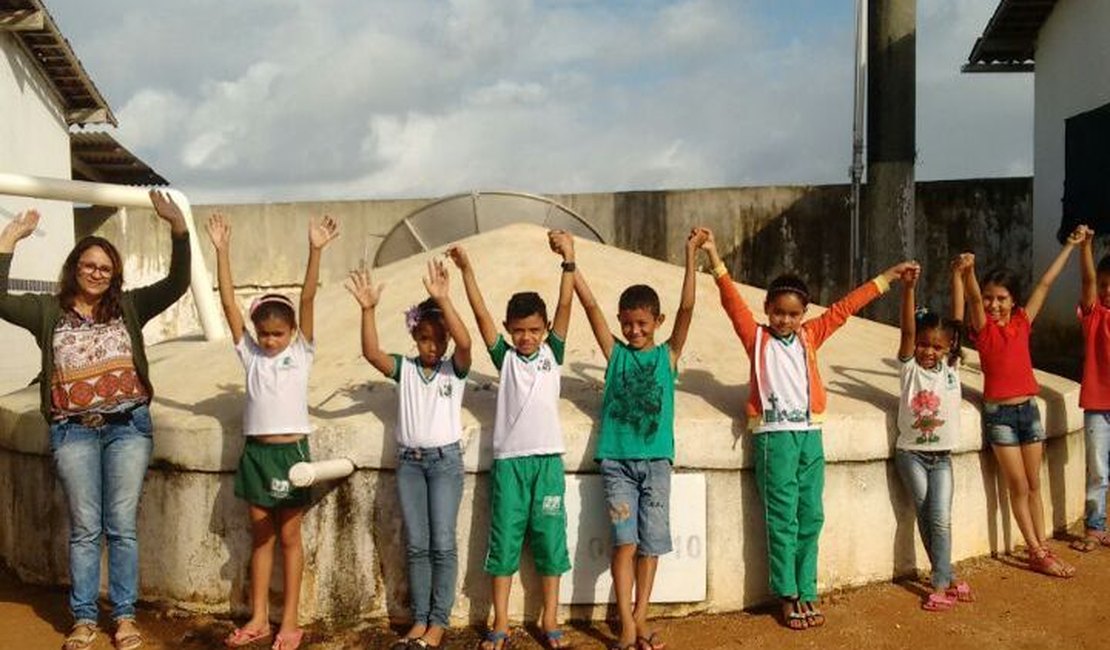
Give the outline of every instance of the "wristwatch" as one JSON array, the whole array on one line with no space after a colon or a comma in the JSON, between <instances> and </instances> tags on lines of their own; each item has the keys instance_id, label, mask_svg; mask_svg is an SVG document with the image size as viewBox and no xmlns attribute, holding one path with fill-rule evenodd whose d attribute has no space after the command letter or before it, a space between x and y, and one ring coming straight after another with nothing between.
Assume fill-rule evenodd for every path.
<instances>
[{"instance_id":1,"label":"wristwatch","mask_svg":"<svg viewBox=\"0 0 1110 650\"><path fill-rule=\"evenodd\" d=\"M576 265L574 261L565 261L560 264L564 273L572 273L576 271Z\"/></svg>"}]
</instances>

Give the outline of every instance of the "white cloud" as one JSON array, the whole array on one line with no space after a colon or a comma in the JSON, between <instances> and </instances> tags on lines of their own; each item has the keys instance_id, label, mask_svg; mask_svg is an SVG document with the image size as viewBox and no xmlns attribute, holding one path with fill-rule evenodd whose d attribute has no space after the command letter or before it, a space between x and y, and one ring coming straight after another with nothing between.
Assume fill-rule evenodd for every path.
<instances>
[{"instance_id":1,"label":"white cloud","mask_svg":"<svg viewBox=\"0 0 1110 650\"><path fill-rule=\"evenodd\" d=\"M846 182L850 151L853 27L845 22L800 24L765 3L728 0L635 1L413 0L403 3L378 0L149 2L51 0L51 10L97 82L119 109L122 141L197 200L263 200L440 195L477 188L501 187L544 193L721 185ZM1031 160L1031 80L962 75L957 70L994 5L977 0L919 0L918 138L921 177L1002 175Z\"/></svg>"}]
</instances>

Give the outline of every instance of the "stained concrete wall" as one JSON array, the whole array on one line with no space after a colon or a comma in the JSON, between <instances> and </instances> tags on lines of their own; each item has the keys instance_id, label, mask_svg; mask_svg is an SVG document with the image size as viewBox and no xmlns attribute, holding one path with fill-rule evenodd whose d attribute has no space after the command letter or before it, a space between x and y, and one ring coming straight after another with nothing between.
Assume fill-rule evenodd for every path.
<instances>
[{"instance_id":1,"label":"stained concrete wall","mask_svg":"<svg viewBox=\"0 0 1110 650\"><path fill-rule=\"evenodd\" d=\"M229 343L189 338L151 346L149 353L154 386L155 451L140 507L142 597L189 609L222 613L246 611L249 541L246 506L232 495L232 475L242 448L243 373ZM359 353L359 310L338 282L327 281L318 296L318 351L309 396L315 458L349 456L359 468L350 479L320 488L305 520L306 578L302 593L303 619L341 621L406 615L404 563L394 481L397 388L370 368ZM822 349L819 363L831 399L824 437L828 464L819 584L823 590L887 579L928 563L914 531L914 513L890 463L898 386L896 366L897 330L854 317ZM718 303L712 278L699 274L697 308L679 374L676 395L676 471L705 473L707 488L707 598L702 602L660 607L663 614L732 611L768 600L762 509L752 475L751 438L740 415L747 396L749 363ZM34 388L0 397L0 521L0 558L27 580L54 584L65 582L66 510L50 461ZM488 475L497 375L487 354L476 353L463 410L466 481L459 521L460 571L455 620L484 620L490 613L489 583L482 570L488 527ZM1003 551L1020 542L990 455L982 450L978 410L982 381L974 353L965 372L959 444L955 454L954 560ZM1038 372L1049 443L1043 468L1046 520L1058 529L1081 518L1084 498L1084 459L1076 383ZM515 226L465 240L488 303L496 310L513 292L529 288L553 301L560 273L541 228ZM578 307L570 322L560 415L566 437L568 473L596 473L593 455L605 362ZM615 313L618 294L634 277L658 288L665 314L676 309L682 274L680 268L608 246L579 242L578 261L607 313ZM375 281L386 284L378 319L384 349L408 354L414 346L402 326L402 310L423 295L420 277L427 255L376 270ZM513 590L513 616L536 614L539 583L526 569L526 588ZM459 282L453 280L452 295L472 333L476 332ZM563 613L580 618L601 616L604 608L584 606ZM762 291L741 285L741 292L752 305L762 302ZM272 590L278 599L281 577L275 576Z\"/></svg>"},{"instance_id":2,"label":"stained concrete wall","mask_svg":"<svg viewBox=\"0 0 1110 650\"><path fill-rule=\"evenodd\" d=\"M736 280L756 286L766 286L774 276L790 270L808 281L818 302L827 303L849 291L849 233L848 186L785 186L556 195L550 197L588 220L608 244L680 265L686 236L692 226L704 224L714 229L724 258ZM309 216L327 213L339 219L343 235L322 263L321 280L326 283L343 277L363 260L372 260L384 236L402 217L427 203L422 200L400 200L204 206L193 208L199 221L215 210L226 214L234 227L232 265L236 284L245 292L299 287L307 254L304 234ZM918 256L926 269L919 301L938 309L948 309L948 262L956 253L974 249L985 262L1006 260L1031 278L1031 182L1030 178L965 180L919 183L916 201ZM165 267L170 247L142 232L162 227L147 211L133 210L87 229L120 243L130 281L140 283L153 277L149 271ZM190 303L182 303L182 307L149 328L148 335L195 332ZM201 246L207 264L214 269L211 246Z\"/></svg>"}]
</instances>

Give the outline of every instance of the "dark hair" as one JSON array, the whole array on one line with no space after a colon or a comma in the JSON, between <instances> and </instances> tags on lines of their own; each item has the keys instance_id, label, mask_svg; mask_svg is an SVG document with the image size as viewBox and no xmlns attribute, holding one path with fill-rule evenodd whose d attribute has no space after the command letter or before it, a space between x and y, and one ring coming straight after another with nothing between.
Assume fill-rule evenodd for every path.
<instances>
[{"instance_id":1,"label":"dark hair","mask_svg":"<svg viewBox=\"0 0 1110 650\"><path fill-rule=\"evenodd\" d=\"M980 283L982 287L993 284L1005 288L1010 294L1015 306L1022 304L1020 281L1017 274L1008 268L1001 267L993 269L986 274Z\"/></svg>"},{"instance_id":2,"label":"dark hair","mask_svg":"<svg viewBox=\"0 0 1110 650\"><path fill-rule=\"evenodd\" d=\"M93 320L102 323L122 316L121 301L123 279L123 263L118 251L107 239L96 236L87 236L78 241L65 260L60 271L57 297L63 310L71 310L80 291L77 279L79 261L84 252L93 247L100 247L110 259L113 267L108 289L93 308Z\"/></svg>"},{"instance_id":3,"label":"dark hair","mask_svg":"<svg viewBox=\"0 0 1110 650\"><path fill-rule=\"evenodd\" d=\"M444 314L442 309L435 300L431 298L427 298L415 306L415 318L412 330L414 331L419 325L425 321L431 321L442 326L444 318Z\"/></svg>"},{"instance_id":4,"label":"dark hair","mask_svg":"<svg viewBox=\"0 0 1110 650\"><path fill-rule=\"evenodd\" d=\"M1096 270L1096 274L1110 273L1110 254L1109 254L1102 257L1099 261Z\"/></svg>"},{"instance_id":5,"label":"dark hair","mask_svg":"<svg viewBox=\"0 0 1110 650\"><path fill-rule=\"evenodd\" d=\"M532 315L538 315L542 319L544 323L548 323L546 304L537 292L519 292L512 295L508 302L506 309L506 321L526 318Z\"/></svg>"},{"instance_id":6,"label":"dark hair","mask_svg":"<svg viewBox=\"0 0 1110 650\"><path fill-rule=\"evenodd\" d=\"M618 303L618 310L622 311L641 308L646 309L654 316L658 317L661 311L659 297L654 289L647 285L638 284L627 287L621 294Z\"/></svg>"},{"instance_id":7,"label":"dark hair","mask_svg":"<svg viewBox=\"0 0 1110 650\"><path fill-rule=\"evenodd\" d=\"M292 329L296 329L296 315L291 301L283 294L268 293L256 299L255 304L250 313L250 319L256 326L260 323L270 319L277 319L286 322Z\"/></svg>"},{"instance_id":8,"label":"dark hair","mask_svg":"<svg viewBox=\"0 0 1110 650\"><path fill-rule=\"evenodd\" d=\"M779 295L786 293L791 293L796 295L804 306L808 306L810 298L806 283L799 276L792 274L782 274L773 279L767 290L765 301L768 303Z\"/></svg>"},{"instance_id":9,"label":"dark hair","mask_svg":"<svg viewBox=\"0 0 1110 650\"><path fill-rule=\"evenodd\" d=\"M925 332L932 330L939 330L950 338L951 347L946 359L949 366L954 366L957 360L962 359L961 334L963 327L963 322L954 319L942 318L939 314L929 311L921 311L915 316L916 332L918 336Z\"/></svg>"}]
</instances>

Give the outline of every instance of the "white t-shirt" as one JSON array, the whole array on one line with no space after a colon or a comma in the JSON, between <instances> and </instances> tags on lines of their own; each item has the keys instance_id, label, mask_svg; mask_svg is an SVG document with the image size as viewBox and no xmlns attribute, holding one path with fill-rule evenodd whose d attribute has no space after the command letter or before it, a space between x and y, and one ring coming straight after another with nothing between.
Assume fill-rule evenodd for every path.
<instances>
[{"instance_id":1,"label":"white t-shirt","mask_svg":"<svg viewBox=\"0 0 1110 650\"><path fill-rule=\"evenodd\" d=\"M460 441L462 432L461 419L461 408L467 373L459 374L454 367L452 358L447 357L442 359L429 376L425 375L417 359L393 355L395 366L393 378L399 385L398 414L396 436L398 444L403 447L418 448L432 448L445 446Z\"/></svg>"},{"instance_id":2,"label":"white t-shirt","mask_svg":"<svg viewBox=\"0 0 1110 650\"><path fill-rule=\"evenodd\" d=\"M895 445L900 449L922 451L940 451L951 450L955 447L960 425L961 386L957 366L951 366L943 359L932 369L924 368L912 357L902 362L900 375L901 393L899 402L898 423L899 436Z\"/></svg>"},{"instance_id":3,"label":"white t-shirt","mask_svg":"<svg viewBox=\"0 0 1110 650\"><path fill-rule=\"evenodd\" d=\"M559 416L561 373L564 342L551 332L537 352L530 357L522 356L500 336L490 351L494 364L499 368L500 374L493 440L493 453L495 460L525 456L565 453L565 448Z\"/></svg>"},{"instance_id":4,"label":"white t-shirt","mask_svg":"<svg viewBox=\"0 0 1110 650\"><path fill-rule=\"evenodd\" d=\"M308 434L312 429L308 417L307 396L309 375L314 358L315 346L305 340L299 332L284 350L268 358L246 330L235 348L246 371L246 389L247 397L243 420L243 435Z\"/></svg>"},{"instance_id":5,"label":"white t-shirt","mask_svg":"<svg viewBox=\"0 0 1110 650\"><path fill-rule=\"evenodd\" d=\"M757 330L755 348L755 364L762 402L763 416L755 433L820 429L819 424L810 423L809 382L805 350L798 335L794 334L787 338L775 337L760 326ZM771 338L764 346L761 339L765 336Z\"/></svg>"}]
</instances>

